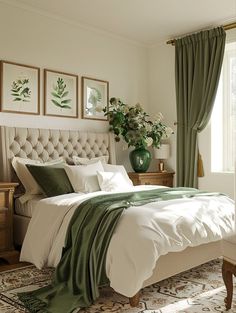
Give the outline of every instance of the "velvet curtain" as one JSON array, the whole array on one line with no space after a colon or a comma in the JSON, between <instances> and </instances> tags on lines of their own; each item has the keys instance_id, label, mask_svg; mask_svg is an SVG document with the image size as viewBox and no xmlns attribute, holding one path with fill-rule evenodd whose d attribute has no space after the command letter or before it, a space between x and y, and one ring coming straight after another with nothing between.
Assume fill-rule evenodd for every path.
<instances>
[{"instance_id":1,"label":"velvet curtain","mask_svg":"<svg viewBox=\"0 0 236 313\"><path fill-rule=\"evenodd\" d=\"M175 69L177 112L177 186L194 187L198 186L197 170L198 166L198 153L197 136L206 126L210 118L218 85L222 64L224 53L226 33L222 27L204 31L176 40L175 45Z\"/></svg>"}]
</instances>

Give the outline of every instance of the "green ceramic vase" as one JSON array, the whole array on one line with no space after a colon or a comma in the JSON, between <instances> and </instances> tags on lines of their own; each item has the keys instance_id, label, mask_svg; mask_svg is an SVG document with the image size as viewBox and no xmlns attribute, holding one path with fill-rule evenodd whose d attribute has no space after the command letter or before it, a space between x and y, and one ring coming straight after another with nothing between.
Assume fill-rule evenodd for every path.
<instances>
[{"instance_id":1,"label":"green ceramic vase","mask_svg":"<svg viewBox=\"0 0 236 313\"><path fill-rule=\"evenodd\" d=\"M135 172L145 172L148 170L151 160L151 155L150 151L143 147L138 147L140 148L135 148L134 150L130 152L129 156L131 164L132 167Z\"/></svg>"}]
</instances>

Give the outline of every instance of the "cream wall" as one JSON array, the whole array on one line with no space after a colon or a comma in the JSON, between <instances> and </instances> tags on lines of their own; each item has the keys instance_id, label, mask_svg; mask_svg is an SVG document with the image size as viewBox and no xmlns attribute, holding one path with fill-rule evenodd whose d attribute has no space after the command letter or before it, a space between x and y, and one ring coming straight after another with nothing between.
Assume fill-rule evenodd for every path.
<instances>
[{"instance_id":1,"label":"cream wall","mask_svg":"<svg viewBox=\"0 0 236 313\"><path fill-rule=\"evenodd\" d=\"M148 60L149 61L148 65L149 69L148 71L149 101L149 105L148 109L151 114L155 114L160 111L164 116L164 122L174 130L174 135L172 135L170 139L171 149L171 155L167 162L167 168L174 170L176 169L176 128L174 124L176 120L175 88L174 59L174 48L165 44L161 44L152 47L149 49ZM153 159L152 165L155 169L157 161Z\"/></svg>"},{"instance_id":2,"label":"cream wall","mask_svg":"<svg viewBox=\"0 0 236 313\"><path fill-rule=\"evenodd\" d=\"M96 32L43 14L0 3L0 34L1 42L0 59L18 62L37 66L41 69L46 68L89 76L106 80L110 82L110 96L117 96L130 103L141 102L151 115L160 111L164 114L165 120L175 131L171 139L171 157L168 161L168 168L175 170L176 168L176 129L174 125L176 118L174 59L174 47L164 44L157 45L148 49L139 45L108 34ZM27 127L36 127L62 129L84 129L102 131L107 130L108 126L107 122L64 118L0 113L0 125ZM233 174L211 174L210 169L210 129L209 127L199 135L199 144L205 167L205 177L199 179L199 185L201 189L218 190L233 196ZM122 143L116 144L117 163L126 165L127 170L131 170L128 158L128 151L122 151ZM43 94L42 70L41 71L41 115ZM153 159L151 169L156 169L156 160Z\"/></svg>"},{"instance_id":3,"label":"cream wall","mask_svg":"<svg viewBox=\"0 0 236 313\"><path fill-rule=\"evenodd\" d=\"M171 157L168 161L169 168L176 170L176 128L173 123L177 120L176 113L175 84L175 73L174 69L175 63L175 48L164 43L162 45L158 45L150 48L148 57L149 61L149 111L155 113L157 108L164 114L166 122L175 129L175 134L171 140L171 150L172 152ZM222 192L227 194L232 197L234 197L234 175L231 173L211 173L211 160L210 141L211 139L210 126L209 124L203 132L199 134L199 148L204 164L205 176L199 179L199 188L205 190Z\"/></svg>"},{"instance_id":4,"label":"cream wall","mask_svg":"<svg viewBox=\"0 0 236 313\"><path fill-rule=\"evenodd\" d=\"M140 102L147 106L147 49L139 45L107 34L89 30L55 18L43 15L39 12L28 11L19 7L11 6L0 2L0 36L1 40L0 59L31 65L37 66L41 68L41 113L42 115L43 83L42 78L43 68L46 68L78 74L80 76L84 75L109 81L110 85L110 96L114 96L119 97L130 103ZM39 116L4 113L0 113L0 125L27 127L34 127L64 129L73 129L105 131L108 129L108 123L100 121L93 121L78 119ZM122 144L117 144L117 163L124 163L129 169L128 153L122 151Z\"/></svg>"}]
</instances>

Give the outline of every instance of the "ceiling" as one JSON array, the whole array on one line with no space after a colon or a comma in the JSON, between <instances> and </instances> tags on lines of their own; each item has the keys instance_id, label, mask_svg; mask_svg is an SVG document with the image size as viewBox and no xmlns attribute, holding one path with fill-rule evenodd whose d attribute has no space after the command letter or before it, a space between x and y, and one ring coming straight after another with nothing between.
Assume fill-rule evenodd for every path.
<instances>
[{"instance_id":1,"label":"ceiling","mask_svg":"<svg viewBox=\"0 0 236 313\"><path fill-rule=\"evenodd\" d=\"M45 11L45 13L55 15L58 17L98 30L105 31L145 45L150 45L181 35L209 27L228 23L236 20L236 0L153 0L17 0L17 5L22 4L37 10Z\"/></svg>"}]
</instances>

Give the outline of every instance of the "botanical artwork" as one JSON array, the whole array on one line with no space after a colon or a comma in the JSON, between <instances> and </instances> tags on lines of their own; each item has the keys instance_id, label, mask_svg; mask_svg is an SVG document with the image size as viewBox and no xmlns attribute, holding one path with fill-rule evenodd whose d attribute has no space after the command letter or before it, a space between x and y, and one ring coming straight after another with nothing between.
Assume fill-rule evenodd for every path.
<instances>
[{"instance_id":1,"label":"botanical artwork","mask_svg":"<svg viewBox=\"0 0 236 313\"><path fill-rule=\"evenodd\" d=\"M5 61L1 61L1 86L2 90L1 97L1 111L18 113L39 114L39 78L40 72L39 68L9 62Z\"/></svg>"},{"instance_id":2,"label":"botanical artwork","mask_svg":"<svg viewBox=\"0 0 236 313\"><path fill-rule=\"evenodd\" d=\"M88 103L90 106L88 105L86 108L86 114L89 115L93 115L97 113L95 112L101 112L103 108L101 103L102 97L101 93L99 89L94 87L88 87L87 90Z\"/></svg>"},{"instance_id":3,"label":"botanical artwork","mask_svg":"<svg viewBox=\"0 0 236 313\"><path fill-rule=\"evenodd\" d=\"M45 115L59 116L72 117L78 117L78 106L77 102L78 94L78 76L71 74L63 73L47 70L46 69L44 73L45 81Z\"/></svg>"},{"instance_id":4,"label":"botanical artwork","mask_svg":"<svg viewBox=\"0 0 236 313\"><path fill-rule=\"evenodd\" d=\"M66 90L66 85L63 79L64 78L58 77L56 84L52 84L54 85L52 86L53 90L51 93L51 94L53 98L51 99L52 103L60 108L72 109L71 108L71 103L72 99L67 98L70 91Z\"/></svg>"},{"instance_id":5,"label":"botanical artwork","mask_svg":"<svg viewBox=\"0 0 236 313\"><path fill-rule=\"evenodd\" d=\"M13 97L13 101L17 101L30 102L31 98L31 91L29 85L29 79L27 78L25 79L18 79L14 81L13 81L11 90L12 94L11 94L14 98Z\"/></svg>"},{"instance_id":6,"label":"botanical artwork","mask_svg":"<svg viewBox=\"0 0 236 313\"><path fill-rule=\"evenodd\" d=\"M90 78L86 77L82 77L82 97L83 107L82 105L83 113L83 118L106 120L107 119L104 115L104 110L108 105L108 87L109 83L106 81L95 79Z\"/></svg>"}]
</instances>

